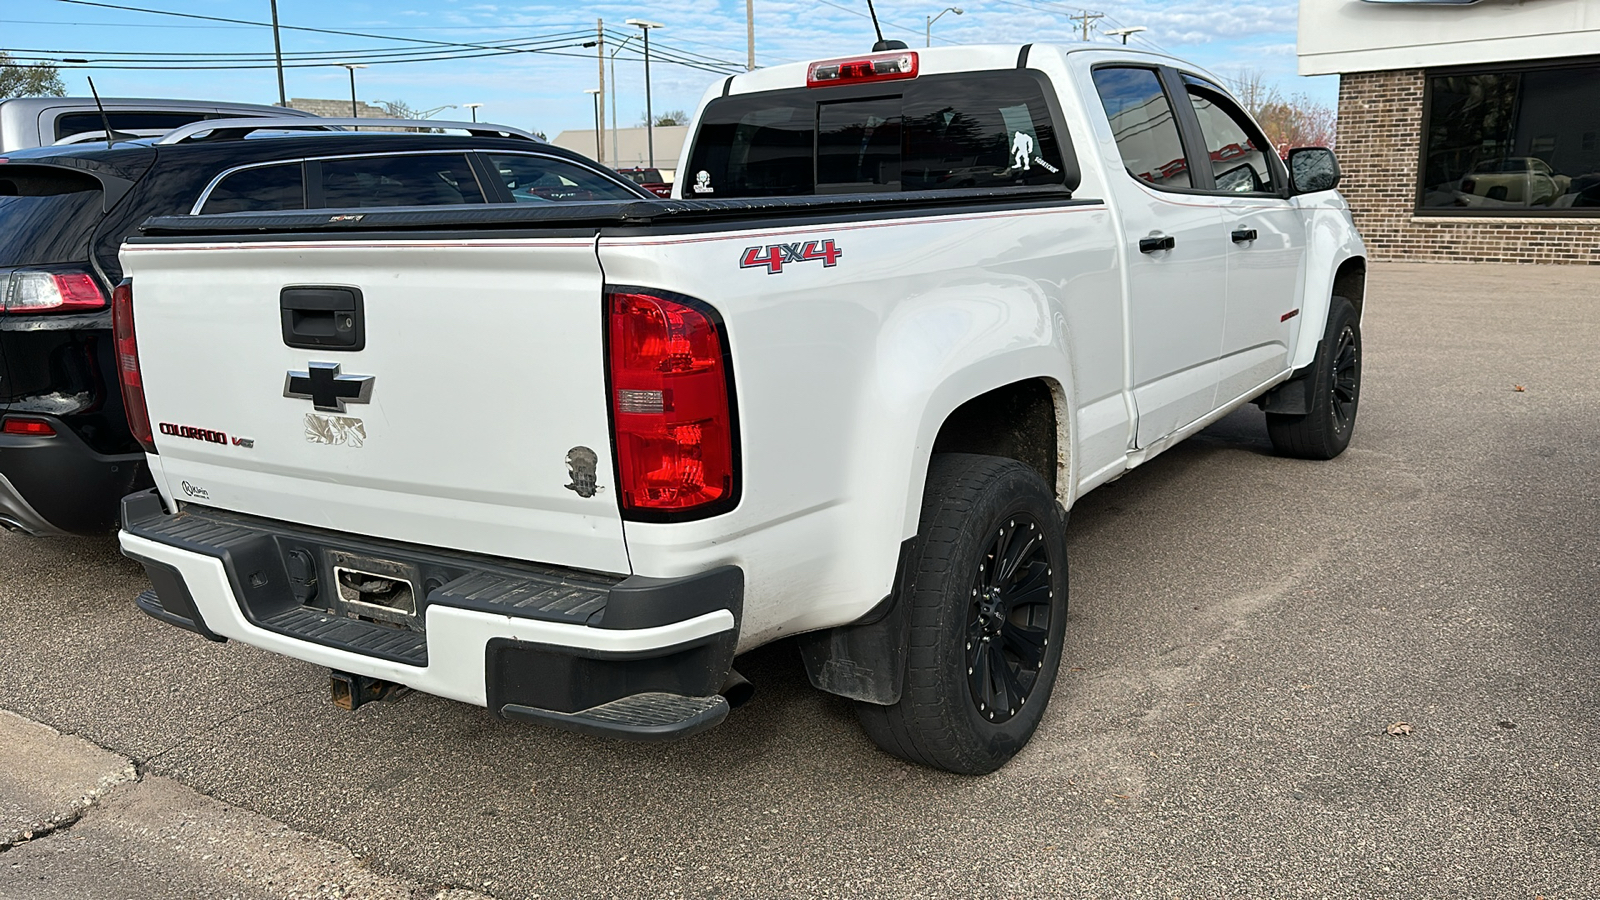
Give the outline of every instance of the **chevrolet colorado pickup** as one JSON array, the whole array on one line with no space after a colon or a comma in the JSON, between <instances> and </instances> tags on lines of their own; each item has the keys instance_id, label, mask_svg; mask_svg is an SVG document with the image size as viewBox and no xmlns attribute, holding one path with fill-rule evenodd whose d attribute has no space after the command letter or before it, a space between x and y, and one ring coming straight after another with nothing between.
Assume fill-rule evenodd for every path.
<instances>
[{"instance_id":1,"label":"chevrolet colorado pickup","mask_svg":"<svg viewBox=\"0 0 1600 900\"><path fill-rule=\"evenodd\" d=\"M717 724L743 692L734 655L792 634L815 686L856 700L863 727L884 750L915 762L973 775L1001 767L1032 735L1055 685L1067 619L1066 517L1076 500L1249 401L1263 407L1272 443L1286 455L1327 460L1348 445L1358 406L1365 258L1326 149L1299 150L1286 166L1214 76L1176 59L1122 48L1027 45L887 52L752 71L713 85L697 112L671 200L154 218L123 249L125 280L114 300L118 360L133 427L144 443L157 488L125 500L121 544L155 585L137 600L148 613L216 640L233 639L334 669L334 695L351 707L397 684L478 705L504 717L610 736L680 737Z\"/></svg>"}]
</instances>

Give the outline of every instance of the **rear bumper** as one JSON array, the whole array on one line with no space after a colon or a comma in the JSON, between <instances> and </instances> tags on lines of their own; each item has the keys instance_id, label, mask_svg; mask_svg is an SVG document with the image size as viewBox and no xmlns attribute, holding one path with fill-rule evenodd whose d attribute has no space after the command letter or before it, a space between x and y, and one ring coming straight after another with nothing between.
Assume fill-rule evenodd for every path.
<instances>
[{"instance_id":1,"label":"rear bumper","mask_svg":"<svg viewBox=\"0 0 1600 900\"><path fill-rule=\"evenodd\" d=\"M737 641L743 590L743 572L732 566L683 579L625 578L522 564L349 536L190 506L176 515L165 514L154 491L127 497L120 540L124 554L144 565L156 589L139 597L139 605L157 618L219 640L232 639L332 669L406 685L421 691L489 708L501 717L539 721L576 730L640 738L678 737L716 724L727 713L717 694L726 681ZM399 565L417 585L414 619L404 626L355 617L355 611L320 589L333 584L332 563L351 556ZM670 715L652 722L615 712L641 698L700 703L680 720ZM308 587L304 560L309 556L317 582Z\"/></svg>"},{"instance_id":2,"label":"rear bumper","mask_svg":"<svg viewBox=\"0 0 1600 900\"><path fill-rule=\"evenodd\" d=\"M58 433L48 436L0 435L0 522L36 535L104 534L116 526L119 498L151 483L143 453L108 455L97 453L60 420L30 413L29 417L50 420Z\"/></svg>"}]
</instances>

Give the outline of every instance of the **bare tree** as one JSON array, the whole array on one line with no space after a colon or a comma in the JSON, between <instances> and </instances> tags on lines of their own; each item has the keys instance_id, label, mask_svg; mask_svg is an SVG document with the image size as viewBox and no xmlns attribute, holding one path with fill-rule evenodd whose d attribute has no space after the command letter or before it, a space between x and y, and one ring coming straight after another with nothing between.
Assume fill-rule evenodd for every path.
<instances>
[{"instance_id":1,"label":"bare tree","mask_svg":"<svg viewBox=\"0 0 1600 900\"><path fill-rule=\"evenodd\" d=\"M65 96L66 90L57 67L49 64L26 65L14 62L9 54L0 51L0 100L16 97L55 96Z\"/></svg>"},{"instance_id":2,"label":"bare tree","mask_svg":"<svg viewBox=\"0 0 1600 900\"><path fill-rule=\"evenodd\" d=\"M678 109L655 114L654 126L659 127L683 125L688 124L689 116L684 110ZM645 123L645 118L641 114L640 121L642 127Z\"/></svg>"}]
</instances>

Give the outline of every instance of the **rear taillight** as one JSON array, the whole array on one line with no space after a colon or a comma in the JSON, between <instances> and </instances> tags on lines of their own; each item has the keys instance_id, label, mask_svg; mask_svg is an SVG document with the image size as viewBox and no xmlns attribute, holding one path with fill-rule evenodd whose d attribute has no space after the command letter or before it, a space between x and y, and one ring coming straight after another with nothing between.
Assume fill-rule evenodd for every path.
<instances>
[{"instance_id":1,"label":"rear taillight","mask_svg":"<svg viewBox=\"0 0 1600 900\"><path fill-rule=\"evenodd\" d=\"M724 341L715 312L697 301L674 295L616 292L607 294L609 366L621 506L625 513L715 513L731 507L737 498L734 407Z\"/></svg>"},{"instance_id":2,"label":"rear taillight","mask_svg":"<svg viewBox=\"0 0 1600 900\"><path fill-rule=\"evenodd\" d=\"M918 53L907 51L898 51L891 53L823 61L812 63L807 70L807 87L816 87L907 79L916 77L918 72Z\"/></svg>"},{"instance_id":3,"label":"rear taillight","mask_svg":"<svg viewBox=\"0 0 1600 900\"><path fill-rule=\"evenodd\" d=\"M133 314L133 297L131 280L125 280L114 289L112 303L114 348L126 417L131 433L147 452L154 453L153 435L144 394L138 356Z\"/></svg>"},{"instance_id":4,"label":"rear taillight","mask_svg":"<svg viewBox=\"0 0 1600 900\"><path fill-rule=\"evenodd\" d=\"M18 270L10 272L8 277L0 276L0 305L7 314L61 311L82 311L102 309L106 306L105 297L93 276L82 272L61 273L40 271Z\"/></svg>"},{"instance_id":5,"label":"rear taillight","mask_svg":"<svg viewBox=\"0 0 1600 900\"><path fill-rule=\"evenodd\" d=\"M55 427L47 420L28 417L7 417L0 424L0 433L12 435L35 436L47 437L56 435Z\"/></svg>"}]
</instances>

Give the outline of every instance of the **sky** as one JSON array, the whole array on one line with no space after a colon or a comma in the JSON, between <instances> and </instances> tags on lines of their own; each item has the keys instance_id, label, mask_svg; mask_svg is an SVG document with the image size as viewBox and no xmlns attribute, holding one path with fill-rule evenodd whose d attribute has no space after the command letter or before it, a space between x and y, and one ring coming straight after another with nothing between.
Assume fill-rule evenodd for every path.
<instances>
[{"instance_id":1,"label":"sky","mask_svg":"<svg viewBox=\"0 0 1600 900\"><path fill-rule=\"evenodd\" d=\"M358 97L365 102L400 101L421 112L455 104L434 114L434 119L470 118L466 103L480 103L479 118L545 133L594 127L595 48L580 45L595 39L596 19L605 20L607 57L636 28L624 24L630 17L664 24L650 35L652 109L693 111L707 85L744 68L746 56L745 0L639 0L635 2L488 2L464 0L277 0L289 97L349 98L349 73L336 62L366 62L356 73ZM110 7L129 7L260 23L270 22L270 0L3 0L0 4L0 48L20 61L90 59L92 66L61 65L69 95L88 95L87 75L104 96L143 96L271 103L278 100L271 27L154 14ZM1145 26L1131 44L1167 51L1226 76L1252 69L1282 90L1334 105L1337 77L1306 78L1295 75L1295 36L1298 0L1249 0L1221 5L1211 0L1129 0L1090 8L1103 14L1090 40L1117 41L1099 31L1126 26ZM866 52L874 40L865 0L754 0L757 65L762 66ZM945 13L932 27L934 47L983 43L1065 42L1079 39L1078 7L1037 0L958 0L964 14ZM643 65L637 37L619 51L605 73L621 126L642 124L645 106ZM939 14L947 0L875 0L884 35L923 47L927 17ZM190 64L264 67L207 70L154 68ZM358 32L372 37L321 33L293 28ZM506 45L541 52L503 52Z\"/></svg>"}]
</instances>

